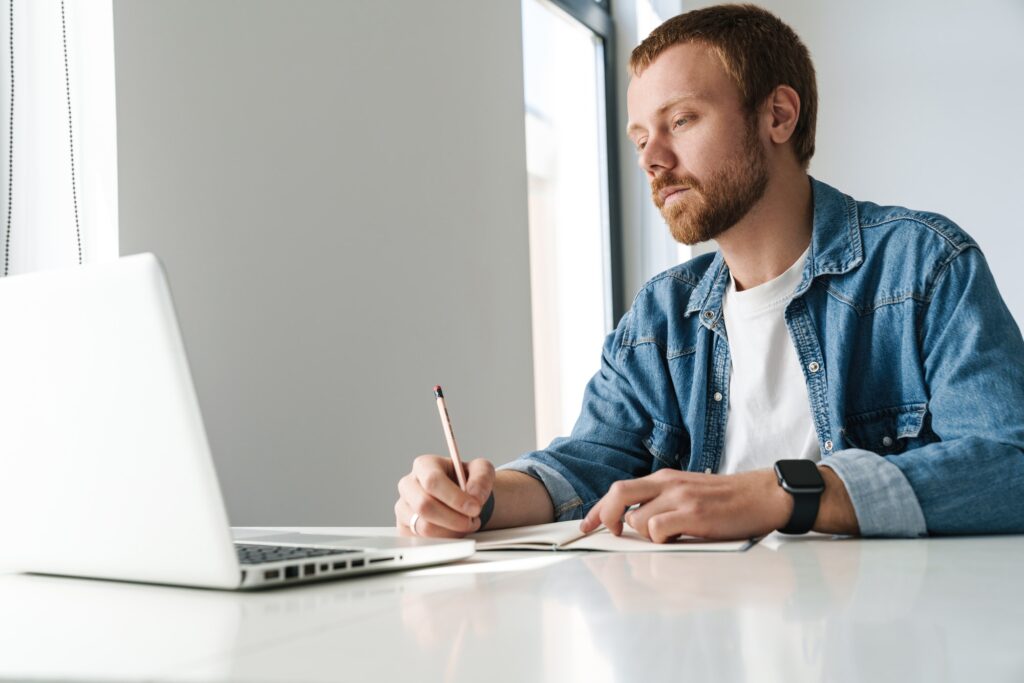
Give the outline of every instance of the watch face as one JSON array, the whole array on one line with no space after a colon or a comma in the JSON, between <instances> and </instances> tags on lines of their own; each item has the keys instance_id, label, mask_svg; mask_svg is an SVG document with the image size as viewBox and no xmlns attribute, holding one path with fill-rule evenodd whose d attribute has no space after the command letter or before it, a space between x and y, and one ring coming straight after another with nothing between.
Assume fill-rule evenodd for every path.
<instances>
[{"instance_id":1,"label":"watch face","mask_svg":"<svg viewBox=\"0 0 1024 683\"><path fill-rule=\"evenodd\" d=\"M808 460L781 460L776 463L776 471L788 487L794 489L818 489L824 487L824 481L815 463Z\"/></svg>"}]
</instances>

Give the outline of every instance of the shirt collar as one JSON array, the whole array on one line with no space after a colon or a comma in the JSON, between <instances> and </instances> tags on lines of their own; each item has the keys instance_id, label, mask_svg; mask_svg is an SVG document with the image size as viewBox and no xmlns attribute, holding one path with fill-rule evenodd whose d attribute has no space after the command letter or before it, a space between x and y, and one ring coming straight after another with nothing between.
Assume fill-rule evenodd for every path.
<instances>
[{"instance_id":1,"label":"shirt collar","mask_svg":"<svg viewBox=\"0 0 1024 683\"><path fill-rule=\"evenodd\" d=\"M811 247L803 272L803 276L793 296L799 296L807 290L814 278L826 274L839 274L848 272L863 263L863 249L856 203L851 197L820 181L810 178L814 208ZM700 311L702 324L711 328L720 316L722 299L728 280L728 271L722 255L719 251L691 295L685 313L687 317Z\"/></svg>"}]
</instances>

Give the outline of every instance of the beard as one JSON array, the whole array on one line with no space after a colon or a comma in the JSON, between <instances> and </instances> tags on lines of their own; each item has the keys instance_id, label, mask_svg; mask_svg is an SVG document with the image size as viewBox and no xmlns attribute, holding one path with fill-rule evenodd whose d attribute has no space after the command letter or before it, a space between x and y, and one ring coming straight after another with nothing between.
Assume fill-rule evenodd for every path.
<instances>
[{"instance_id":1,"label":"beard","mask_svg":"<svg viewBox=\"0 0 1024 683\"><path fill-rule=\"evenodd\" d=\"M753 125L748 125L741 152L729 159L703 182L691 175L675 175L669 172L655 178L651 184L652 196L655 204L662 214L675 240L686 245L692 245L715 238L741 220L764 195L768 181L767 159ZM678 186L689 188L685 196L666 207L659 193L663 188Z\"/></svg>"}]
</instances>

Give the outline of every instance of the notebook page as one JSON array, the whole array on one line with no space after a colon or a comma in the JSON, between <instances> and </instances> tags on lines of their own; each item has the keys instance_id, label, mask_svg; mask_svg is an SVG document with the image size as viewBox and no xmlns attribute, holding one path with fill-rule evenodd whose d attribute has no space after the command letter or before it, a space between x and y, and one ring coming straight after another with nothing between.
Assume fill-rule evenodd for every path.
<instances>
[{"instance_id":1,"label":"notebook page","mask_svg":"<svg viewBox=\"0 0 1024 683\"><path fill-rule=\"evenodd\" d=\"M569 521L480 532L466 537L476 541L476 550L532 549L551 550L584 536L579 529L580 520Z\"/></svg>"},{"instance_id":2,"label":"notebook page","mask_svg":"<svg viewBox=\"0 0 1024 683\"><path fill-rule=\"evenodd\" d=\"M752 545L752 540L728 541L713 541L687 536L665 543L654 543L644 538L627 525L624 525L623 534L617 537L604 527L597 532L570 543L563 549L568 550L590 550L612 552L733 552L745 550Z\"/></svg>"},{"instance_id":3,"label":"notebook page","mask_svg":"<svg viewBox=\"0 0 1024 683\"><path fill-rule=\"evenodd\" d=\"M616 552L732 552L745 550L753 543L749 540L733 541L712 541L691 537L682 537L670 543L657 544L643 538L634 530L625 524L622 536L617 537L603 527L585 536L579 530L580 520L568 521L481 532L466 537L476 541L476 549L481 551L492 550L528 549L537 550L584 550Z\"/></svg>"}]
</instances>

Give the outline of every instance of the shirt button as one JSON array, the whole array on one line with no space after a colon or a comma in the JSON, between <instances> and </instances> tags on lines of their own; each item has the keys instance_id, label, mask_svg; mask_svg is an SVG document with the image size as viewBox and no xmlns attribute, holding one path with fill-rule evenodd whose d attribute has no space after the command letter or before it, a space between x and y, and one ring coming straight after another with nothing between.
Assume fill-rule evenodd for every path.
<instances>
[{"instance_id":1,"label":"shirt button","mask_svg":"<svg viewBox=\"0 0 1024 683\"><path fill-rule=\"evenodd\" d=\"M832 451L834 446L833 442L831 440L827 440L824 445L826 451Z\"/></svg>"},{"instance_id":2,"label":"shirt button","mask_svg":"<svg viewBox=\"0 0 1024 683\"><path fill-rule=\"evenodd\" d=\"M710 320L711 319L715 316L714 312L709 310L710 311L705 311L703 315L704 315L705 318Z\"/></svg>"},{"instance_id":3,"label":"shirt button","mask_svg":"<svg viewBox=\"0 0 1024 683\"><path fill-rule=\"evenodd\" d=\"M819 371L820 365L815 361L813 361L808 364L808 369L811 373L815 373Z\"/></svg>"},{"instance_id":4,"label":"shirt button","mask_svg":"<svg viewBox=\"0 0 1024 683\"><path fill-rule=\"evenodd\" d=\"M723 400L723 393L719 392L716 391L713 396L714 400L717 402L719 402Z\"/></svg>"},{"instance_id":5,"label":"shirt button","mask_svg":"<svg viewBox=\"0 0 1024 683\"><path fill-rule=\"evenodd\" d=\"M888 436L884 436L886 437L883 437L882 442L883 446L888 447L892 446L894 442L892 438Z\"/></svg>"}]
</instances>

